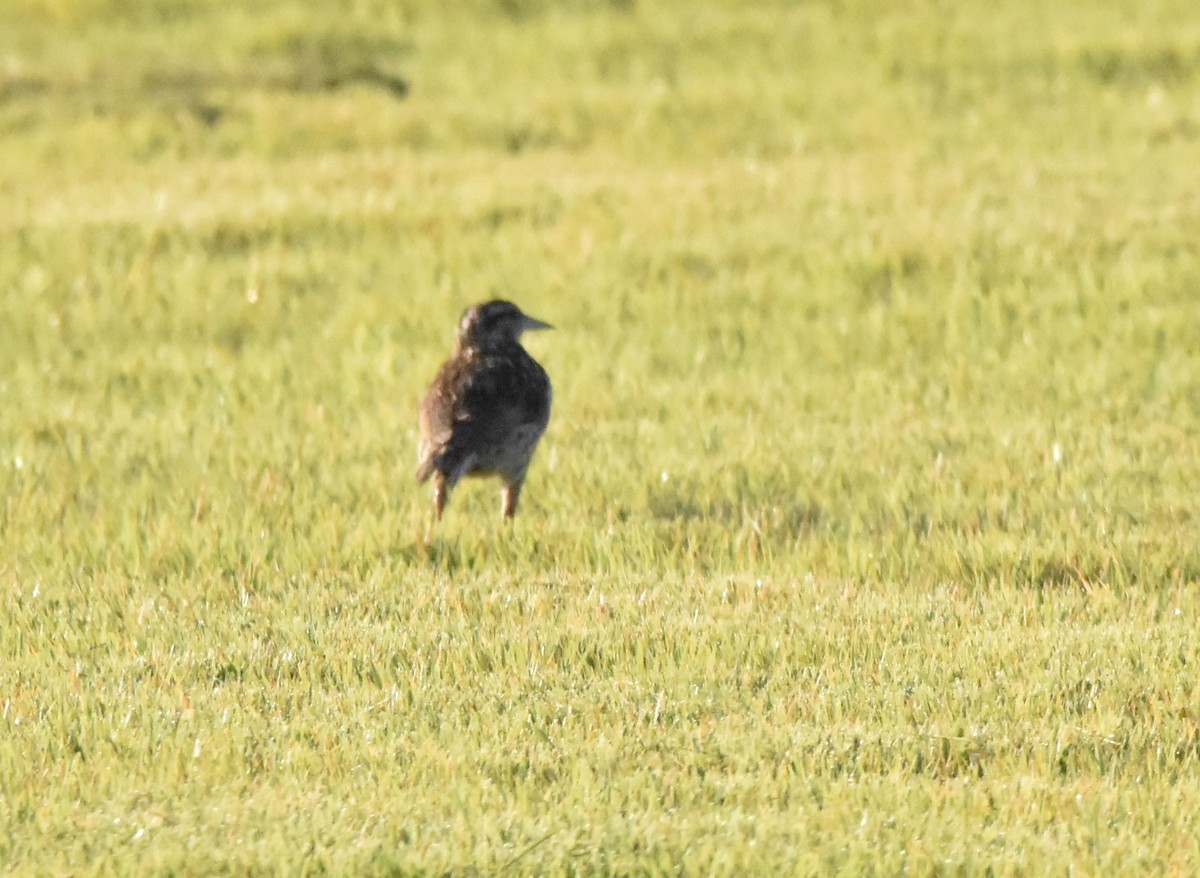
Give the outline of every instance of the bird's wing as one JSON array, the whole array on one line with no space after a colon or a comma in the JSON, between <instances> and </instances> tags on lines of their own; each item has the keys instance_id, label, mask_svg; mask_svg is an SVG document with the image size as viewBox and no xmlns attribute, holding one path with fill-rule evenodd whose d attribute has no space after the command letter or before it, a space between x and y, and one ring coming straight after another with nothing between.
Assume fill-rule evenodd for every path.
<instances>
[{"instance_id":1,"label":"bird's wing","mask_svg":"<svg viewBox=\"0 0 1200 878\"><path fill-rule=\"evenodd\" d=\"M420 439L418 447L419 464L416 474L418 481L423 482L431 476L452 439L465 388L470 379L470 375L459 362L452 360L444 364L422 401L419 416Z\"/></svg>"}]
</instances>

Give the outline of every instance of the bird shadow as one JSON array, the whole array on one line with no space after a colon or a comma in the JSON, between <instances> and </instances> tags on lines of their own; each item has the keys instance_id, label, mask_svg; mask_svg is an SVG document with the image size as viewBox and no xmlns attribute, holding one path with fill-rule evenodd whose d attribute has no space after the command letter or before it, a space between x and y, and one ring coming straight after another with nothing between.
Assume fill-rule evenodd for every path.
<instances>
[{"instance_id":1,"label":"bird shadow","mask_svg":"<svg viewBox=\"0 0 1200 878\"><path fill-rule=\"evenodd\" d=\"M396 553L401 560L409 566L426 568L439 572L449 574L478 572L495 560L492 556L496 547L484 537L459 534L443 535L436 533L432 524L415 535L412 541L400 547Z\"/></svg>"}]
</instances>

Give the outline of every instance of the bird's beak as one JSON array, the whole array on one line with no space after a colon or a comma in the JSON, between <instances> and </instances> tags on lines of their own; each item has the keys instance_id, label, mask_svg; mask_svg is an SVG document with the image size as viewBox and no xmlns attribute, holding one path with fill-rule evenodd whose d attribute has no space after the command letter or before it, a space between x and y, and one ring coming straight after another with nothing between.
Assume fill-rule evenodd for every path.
<instances>
[{"instance_id":1,"label":"bird's beak","mask_svg":"<svg viewBox=\"0 0 1200 878\"><path fill-rule=\"evenodd\" d=\"M523 315L522 331L541 330L555 329L552 325L527 315Z\"/></svg>"}]
</instances>

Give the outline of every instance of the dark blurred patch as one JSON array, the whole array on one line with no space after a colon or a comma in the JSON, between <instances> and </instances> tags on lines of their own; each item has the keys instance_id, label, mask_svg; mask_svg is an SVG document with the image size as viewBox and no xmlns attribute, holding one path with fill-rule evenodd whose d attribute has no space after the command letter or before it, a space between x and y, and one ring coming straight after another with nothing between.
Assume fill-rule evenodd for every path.
<instances>
[{"instance_id":1,"label":"dark blurred patch","mask_svg":"<svg viewBox=\"0 0 1200 878\"><path fill-rule=\"evenodd\" d=\"M559 220L563 212L563 200L555 193L542 193L538 192L518 203L499 204L482 211L468 223L464 225L492 230L514 225L535 228L552 228Z\"/></svg>"},{"instance_id":2,"label":"dark blurred patch","mask_svg":"<svg viewBox=\"0 0 1200 878\"><path fill-rule=\"evenodd\" d=\"M951 575L958 574L964 581L975 584L1012 584L1032 587L1043 593L1051 593L1061 590L1075 590L1088 595L1097 589L1126 588L1147 581L1161 581L1170 577L1158 564L1148 564L1144 558L1131 558L1097 547L1093 554L1064 555L1049 551L1044 553L1029 549L991 552L983 556L957 558L958 571L946 571Z\"/></svg>"},{"instance_id":3,"label":"dark blurred patch","mask_svg":"<svg viewBox=\"0 0 1200 878\"><path fill-rule=\"evenodd\" d=\"M1089 48L1080 55L1079 65L1089 77L1104 84L1125 84L1141 86L1153 82L1176 83L1195 78L1200 72L1200 47L1194 47L1184 50L1174 47L1146 47L1141 49Z\"/></svg>"},{"instance_id":4,"label":"dark blurred patch","mask_svg":"<svg viewBox=\"0 0 1200 878\"><path fill-rule=\"evenodd\" d=\"M198 234L199 243L209 257L228 256L242 257L249 253L258 251L270 244L278 234L275 230L226 221L222 221L215 224L212 228L204 230Z\"/></svg>"},{"instance_id":5,"label":"dark blurred patch","mask_svg":"<svg viewBox=\"0 0 1200 878\"><path fill-rule=\"evenodd\" d=\"M853 281L860 291L863 303L890 303L897 288L920 288L928 284L934 273L935 266L927 255L917 251L905 250L901 252L866 257L848 267Z\"/></svg>"},{"instance_id":6,"label":"dark blurred patch","mask_svg":"<svg viewBox=\"0 0 1200 878\"><path fill-rule=\"evenodd\" d=\"M509 0L492 0L489 4L495 10L509 19L516 21L538 18L553 10L558 11L576 12L595 10L610 10L623 13L631 13L636 10L637 4L636 0L564 0Z\"/></svg>"},{"instance_id":7,"label":"dark blurred patch","mask_svg":"<svg viewBox=\"0 0 1200 878\"><path fill-rule=\"evenodd\" d=\"M141 78L140 87L146 91L157 94L171 93L184 94L226 89L294 92L298 93L328 91L359 84L378 87L398 98L406 97L410 87L403 77L390 73L371 63L361 63L352 65L301 64L286 69L270 67L232 71L190 70L150 71Z\"/></svg>"},{"instance_id":8,"label":"dark blurred patch","mask_svg":"<svg viewBox=\"0 0 1200 878\"><path fill-rule=\"evenodd\" d=\"M37 97L50 90L50 83L45 79L23 76L11 76L0 80L0 104Z\"/></svg>"},{"instance_id":9,"label":"dark blurred patch","mask_svg":"<svg viewBox=\"0 0 1200 878\"><path fill-rule=\"evenodd\" d=\"M234 323L228 323L218 328L214 335L214 340L221 349L234 356L240 356L246 344L247 336L246 328L242 325Z\"/></svg>"},{"instance_id":10,"label":"dark blurred patch","mask_svg":"<svg viewBox=\"0 0 1200 878\"><path fill-rule=\"evenodd\" d=\"M213 686L231 682L237 682L241 680L243 676L243 670L231 661L224 665L213 670L212 677Z\"/></svg>"},{"instance_id":11,"label":"dark blurred patch","mask_svg":"<svg viewBox=\"0 0 1200 878\"><path fill-rule=\"evenodd\" d=\"M162 109L186 108L194 117L209 127L219 124L228 110L213 94L229 98L240 92L321 93L357 86L376 89L398 100L406 98L411 87L404 77L371 62L358 62L350 64L305 63L285 66L275 65L233 70L183 69L153 70L131 79L118 74L99 74L85 81L29 76L0 76L0 105L53 98L87 103L95 112L113 112L125 106L158 106Z\"/></svg>"},{"instance_id":12,"label":"dark blurred patch","mask_svg":"<svg viewBox=\"0 0 1200 878\"><path fill-rule=\"evenodd\" d=\"M188 109L191 115L207 127L215 127L222 119L225 115L225 109L219 106L201 101L190 104Z\"/></svg>"}]
</instances>

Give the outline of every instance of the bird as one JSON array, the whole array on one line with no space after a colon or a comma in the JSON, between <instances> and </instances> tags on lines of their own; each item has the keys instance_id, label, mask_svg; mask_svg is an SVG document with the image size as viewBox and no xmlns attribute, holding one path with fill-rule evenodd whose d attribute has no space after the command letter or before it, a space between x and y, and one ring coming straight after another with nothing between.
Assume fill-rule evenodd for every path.
<instances>
[{"instance_id":1,"label":"bird","mask_svg":"<svg viewBox=\"0 0 1200 878\"><path fill-rule=\"evenodd\" d=\"M551 325L528 315L510 301L492 300L469 307L458 324L454 354L442 365L424 397L420 408L417 479L422 485L432 477L435 520L440 520L451 492L462 477L498 475L504 482L501 511L503 519L513 518L532 457L549 421L552 399L551 381L545 370L519 343L525 331L553 329Z\"/></svg>"}]
</instances>

